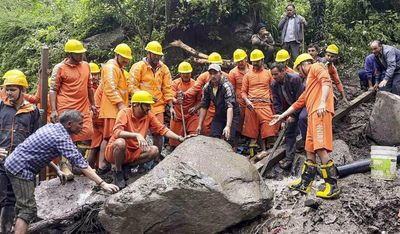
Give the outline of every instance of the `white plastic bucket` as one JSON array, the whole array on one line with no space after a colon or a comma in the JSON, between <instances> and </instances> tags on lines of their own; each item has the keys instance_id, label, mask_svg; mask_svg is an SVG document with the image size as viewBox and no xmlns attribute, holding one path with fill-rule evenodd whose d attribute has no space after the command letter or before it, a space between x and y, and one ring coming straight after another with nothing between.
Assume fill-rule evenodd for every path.
<instances>
[{"instance_id":1,"label":"white plastic bucket","mask_svg":"<svg viewBox=\"0 0 400 234\"><path fill-rule=\"evenodd\" d=\"M371 146L371 177L373 178L387 180L392 180L396 179L397 170L396 165L397 167L397 156L398 152L396 147L380 146Z\"/></svg>"}]
</instances>

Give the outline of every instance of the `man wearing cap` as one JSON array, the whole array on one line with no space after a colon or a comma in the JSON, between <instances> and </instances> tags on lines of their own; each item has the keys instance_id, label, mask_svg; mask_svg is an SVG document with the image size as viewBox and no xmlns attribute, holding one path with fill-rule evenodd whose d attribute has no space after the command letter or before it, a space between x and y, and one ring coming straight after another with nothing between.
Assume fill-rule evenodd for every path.
<instances>
[{"instance_id":1,"label":"man wearing cap","mask_svg":"<svg viewBox=\"0 0 400 234\"><path fill-rule=\"evenodd\" d=\"M275 115L270 124L275 124L280 121L306 106L308 114L308 124L305 147L307 155L307 159L303 166L301 178L288 185L292 188L304 193L310 193L313 181L317 172L316 156L318 155L322 163L320 166L322 176L325 181L325 189L317 191L316 196L323 198L334 198L338 196L340 192L337 182L337 175L335 166L333 161L329 159L329 154L333 149L332 118L334 114L334 104L332 88L332 81L327 70L323 64L319 63L312 64L313 59L309 54L304 53L297 58L294 64L294 69L298 71L302 76L307 77L305 90L301 95L296 102L291 105L286 111L279 115Z\"/></svg>"},{"instance_id":2,"label":"man wearing cap","mask_svg":"<svg viewBox=\"0 0 400 234\"><path fill-rule=\"evenodd\" d=\"M86 50L81 42L77 40L71 39L66 42L64 49L68 57L54 67L51 75L50 90L49 94L51 107L51 119L54 123L58 121L58 116L63 112L70 109L75 109L80 111L84 116L84 123L83 130L78 134L73 136L73 140L84 155L90 145L91 137L93 133L92 124L91 111L96 115L96 108L95 106L89 64L83 60ZM66 159L62 158L60 166L63 171L68 174L69 179L74 178L66 163Z\"/></svg>"},{"instance_id":3,"label":"man wearing cap","mask_svg":"<svg viewBox=\"0 0 400 234\"><path fill-rule=\"evenodd\" d=\"M106 148L106 160L113 165L113 174L114 184L118 186L121 189L126 186L126 181L122 169L123 165L132 166L142 164L151 160L158 160L160 154L157 146L151 146L145 139L149 128L151 132L182 142L186 139L185 138L176 134L159 121L155 114L150 111L151 105L155 103L151 94L146 91L137 90L133 95L131 99L132 107L121 110L118 114L112 136Z\"/></svg>"},{"instance_id":4,"label":"man wearing cap","mask_svg":"<svg viewBox=\"0 0 400 234\"><path fill-rule=\"evenodd\" d=\"M168 104L171 117L175 117L176 115L172 102L173 98L173 94L171 85L172 79L169 69L161 60L162 56L163 56L162 47L160 43L156 41L151 41L146 45L145 49L147 52L147 56L137 63L133 64L129 72L132 80L133 87L133 91L144 90L148 92L153 96L155 103L152 105L151 110L156 116L161 123L164 123L164 114L166 105ZM154 145L158 146L159 152L162 152L163 138L156 133L153 136Z\"/></svg>"},{"instance_id":5,"label":"man wearing cap","mask_svg":"<svg viewBox=\"0 0 400 234\"><path fill-rule=\"evenodd\" d=\"M197 78L194 86L193 86L185 92L184 93L184 98L191 98L195 97L200 93L202 93L202 90L205 85L210 79L210 75L208 71L201 73ZM206 114L205 118L203 122L202 130L202 134L208 136L211 134L211 125L213 118L215 114L215 107L213 103L211 102ZM212 52L208 57L208 63L211 64L217 64L222 65L223 61L222 58L220 54L216 52ZM222 75L225 77L228 77L228 74L222 71Z\"/></svg>"},{"instance_id":6,"label":"man wearing cap","mask_svg":"<svg viewBox=\"0 0 400 234\"><path fill-rule=\"evenodd\" d=\"M297 73L292 69L288 66L290 55L288 51L284 49L282 49L278 51L275 58L275 62L278 63L282 63L284 67L286 73L291 73L289 74Z\"/></svg>"},{"instance_id":7,"label":"man wearing cap","mask_svg":"<svg viewBox=\"0 0 400 234\"><path fill-rule=\"evenodd\" d=\"M210 64L208 68L210 79L203 88L203 94L201 102L201 106L199 120L199 124L197 128L197 132L200 133L202 128L202 124L204 120L207 110L212 102L215 107L215 113L211 125L211 137L222 138L226 139L233 146L233 139L236 134L236 130L240 115L239 107L236 101L236 98L234 90L231 84L225 76L223 76L220 65L216 64Z\"/></svg>"},{"instance_id":8,"label":"man wearing cap","mask_svg":"<svg viewBox=\"0 0 400 234\"><path fill-rule=\"evenodd\" d=\"M263 52L257 49L256 49L251 52L250 57L253 67L254 68L245 75L244 74L241 94L246 104L247 108L246 110L243 130L243 134L251 139L249 147L254 149L259 135L261 139L261 146L262 150L266 150L265 141L267 138L276 136L279 126L268 126L271 120L273 115L271 84L273 79L270 72L265 69L263 60L264 56ZM254 156L254 152L251 152L251 156Z\"/></svg>"},{"instance_id":9,"label":"man wearing cap","mask_svg":"<svg viewBox=\"0 0 400 234\"><path fill-rule=\"evenodd\" d=\"M231 70L230 71L228 75L228 79L232 85L235 91L237 103L239 104L240 110L240 115L239 122L237 128L237 133L242 133L245 115L246 105L243 99L240 94L241 93L243 76L247 73L252 69L252 65L249 64L247 60L247 55L245 51L241 49L236 49L233 54L233 59L236 64L236 66ZM235 136L236 141L238 136Z\"/></svg>"},{"instance_id":10,"label":"man wearing cap","mask_svg":"<svg viewBox=\"0 0 400 234\"><path fill-rule=\"evenodd\" d=\"M329 73L331 78L335 84L342 97L342 101L347 104L349 103L346 96L343 86L338 74L336 67L334 66L334 62L336 61L338 57L339 49L335 44L332 44L327 47L325 55L325 65L326 65L328 69L328 73Z\"/></svg>"},{"instance_id":11,"label":"man wearing cap","mask_svg":"<svg viewBox=\"0 0 400 234\"><path fill-rule=\"evenodd\" d=\"M192 67L190 63L186 62L181 62L178 67L178 71L181 77L172 81L172 87L174 94L174 107L176 114L176 118L170 118L170 127L172 131L180 135L192 134L196 134L196 130L198 125L198 110L200 107L201 95L200 91L195 97L189 97L183 100L183 93L195 85L195 80L191 78ZM170 138L169 143L170 147L175 147L180 144L180 142ZM185 128L186 132L184 133L183 120L185 124ZM182 107L183 116L182 117L181 108Z\"/></svg>"},{"instance_id":12,"label":"man wearing cap","mask_svg":"<svg viewBox=\"0 0 400 234\"><path fill-rule=\"evenodd\" d=\"M296 73L290 73L286 72L285 67L283 63L275 63L271 65L271 71L273 79L272 84L272 90L274 109L277 114L281 114L293 104L297 100L304 90L303 79ZM295 156L295 152L296 138L300 131L303 139L306 139L306 134L307 118L300 120L299 116L301 112L306 112L306 107L289 116L281 125L286 125L285 138L285 158L279 162L281 168L286 169L290 169ZM305 121L305 124L299 124L300 121ZM307 113L302 115L307 117Z\"/></svg>"},{"instance_id":13,"label":"man wearing cap","mask_svg":"<svg viewBox=\"0 0 400 234\"><path fill-rule=\"evenodd\" d=\"M258 49L262 51L263 51L263 53L267 55L265 59L265 63L270 64L268 63L273 62L273 58L275 51L275 42L271 34L267 29L266 25L263 23L259 23L256 28L256 32L252 35L251 40L252 45L253 49Z\"/></svg>"},{"instance_id":14,"label":"man wearing cap","mask_svg":"<svg viewBox=\"0 0 400 234\"><path fill-rule=\"evenodd\" d=\"M16 147L37 130L40 118L38 109L30 103L24 100L24 94L28 87L28 83L25 74L18 70L10 70L4 74L3 78L5 79L3 84L5 88L6 96L5 100L0 101L0 134L1 138L0 143L0 227L1 225L0 233L10 233L15 214L14 209L15 201L15 196L9 178L6 173L4 165L5 159L13 152Z\"/></svg>"},{"instance_id":15,"label":"man wearing cap","mask_svg":"<svg viewBox=\"0 0 400 234\"><path fill-rule=\"evenodd\" d=\"M99 118L104 120L103 135L103 140L100 146L99 159L99 166L98 173L103 174L110 170L110 166L103 160L105 148L112 134L116 118L119 111L128 107L129 102L128 83L124 75L124 68L132 58L132 52L130 47L127 44L123 43L116 46L114 50L115 54L114 59L110 59L102 68L101 73L101 83L98 89L102 89Z\"/></svg>"}]
</instances>

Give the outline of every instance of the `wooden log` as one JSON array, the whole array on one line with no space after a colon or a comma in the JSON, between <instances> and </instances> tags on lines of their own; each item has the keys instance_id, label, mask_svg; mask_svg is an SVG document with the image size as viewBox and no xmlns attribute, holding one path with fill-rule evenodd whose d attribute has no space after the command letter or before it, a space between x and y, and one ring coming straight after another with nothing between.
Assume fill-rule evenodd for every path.
<instances>
[{"instance_id":1,"label":"wooden log","mask_svg":"<svg viewBox=\"0 0 400 234\"><path fill-rule=\"evenodd\" d=\"M182 42L181 40L176 40L170 43L171 46L180 48L188 52L194 56L197 57L205 59L209 58L207 57L209 56L205 54L198 51Z\"/></svg>"},{"instance_id":2,"label":"wooden log","mask_svg":"<svg viewBox=\"0 0 400 234\"><path fill-rule=\"evenodd\" d=\"M234 67L236 65L230 60L223 59L223 64L220 66L223 68L230 69ZM198 58L192 58L189 60L195 62L193 63L204 64L208 64L208 59Z\"/></svg>"},{"instance_id":3,"label":"wooden log","mask_svg":"<svg viewBox=\"0 0 400 234\"><path fill-rule=\"evenodd\" d=\"M352 110L359 106L361 104L367 101L374 96L376 92L373 90L365 92L357 97L351 101L349 105L345 107L335 111L335 114L333 118L333 123L335 123L339 120L345 116Z\"/></svg>"}]
</instances>

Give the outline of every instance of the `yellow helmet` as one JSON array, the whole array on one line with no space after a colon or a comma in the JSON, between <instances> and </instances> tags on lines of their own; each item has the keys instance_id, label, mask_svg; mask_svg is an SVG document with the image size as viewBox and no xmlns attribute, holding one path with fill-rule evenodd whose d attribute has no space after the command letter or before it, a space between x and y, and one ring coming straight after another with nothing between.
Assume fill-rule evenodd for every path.
<instances>
[{"instance_id":1,"label":"yellow helmet","mask_svg":"<svg viewBox=\"0 0 400 234\"><path fill-rule=\"evenodd\" d=\"M28 88L28 83L25 74L19 70L15 69L14 70L10 70L5 73L3 77L5 79L3 84L4 86L9 85L14 85L23 86L24 88Z\"/></svg>"},{"instance_id":2,"label":"yellow helmet","mask_svg":"<svg viewBox=\"0 0 400 234\"><path fill-rule=\"evenodd\" d=\"M208 63L213 64L211 63L222 64L223 62L222 58L220 54L216 52L212 52L208 57Z\"/></svg>"},{"instance_id":3,"label":"yellow helmet","mask_svg":"<svg viewBox=\"0 0 400 234\"><path fill-rule=\"evenodd\" d=\"M100 69L98 65L95 63L89 63L90 68L90 72L93 73L100 73Z\"/></svg>"},{"instance_id":4,"label":"yellow helmet","mask_svg":"<svg viewBox=\"0 0 400 234\"><path fill-rule=\"evenodd\" d=\"M339 52L339 48L334 44L332 44L328 46L326 50L326 52L332 53L334 54L338 54Z\"/></svg>"},{"instance_id":5,"label":"yellow helmet","mask_svg":"<svg viewBox=\"0 0 400 234\"><path fill-rule=\"evenodd\" d=\"M191 64L187 62L183 61L185 62L181 62L178 67L178 72L181 73L191 73L193 69L192 68Z\"/></svg>"},{"instance_id":6,"label":"yellow helmet","mask_svg":"<svg viewBox=\"0 0 400 234\"><path fill-rule=\"evenodd\" d=\"M251 53L250 56L250 60L251 62L256 61L258 61L265 58L265 57L262 51L258 49L254 49Z\"/></svg>"},{"instance_id":7,"label":"yellow helmet","mask_svg":"<svg viewBox=\"0 0 400 234\"><path fill-rule=\"evenodd\" d=\"M161 44L159 42L155 41L152 41L150 42L146 45L145 50L154 54L159 55L163 55L162 48Z\"/></svg>"},{"instance_id":8,"label":"yellow helmet","mask_svg":"<svg viewBox=\"0 0 400 234\"><path fill-rule=\"evenodd\" d=\"M313 59L311 55L307 53L302 53L304 54L299 55L296 59L294 63L294 66L293 67L295 71L299 71L297 69L298 65L305 61L310 60L312 61Z\"/></svg>"},{"instance_id":9,"label":"yellow helmet","mask_svg":"<svg viewBox=\"0 0 400 234\"><path fill-rule=\"evenodd\" d=\"M133 94L131 99L131 103L141 103L150 104L154 104L153 98L151 94L149 92L141 90L137 91Z\"/></svg>"},{"instance_id":10,"label":"yellow helmet","mask_svg":"<svg viewBox=\"0 0 400 234\"><path fill-rule=\"evenodd\" d=\"M238 62L239 62L245 59L247 56L246 52L242 49L236 49L233 54L233 59L235 63Z\"/></svg>"},{"instance_id":11,"label":"yellow helmet","mask_svg":"<svg viewBox=\"0 0 400 234\"><path fill-rule=\"evenodd\" d=\"M284 49L282 49L278 51L276 55L275 62L284 62L288 60L289 58L290 60L290 56L288 51Z\"/></svg>"},{"instance_id":12,"label":"yellow helmet","mask_svg":"<svg viewBox=\"0 0 400 234\"><path fill-rule=\"evenodd\" d=\"M71 39L67 41L64 47L64 51L68 53L82 53L86 52L86 50L83 45L82 42L79 41L74 39Z\"/></svg>"},{"instance_id":13,"label":"yellow helmet","mask_svg":"<svg viewBox=\"0 0 400 234\"><path fill-rule=\"evenodd\" d=\"M120 43L122 44L117 45L114 50L115 53L120 55L125 58L130 59L132 59L132 51L130 47L126 44L124 43Z\"/></svg>"}]
</instances>

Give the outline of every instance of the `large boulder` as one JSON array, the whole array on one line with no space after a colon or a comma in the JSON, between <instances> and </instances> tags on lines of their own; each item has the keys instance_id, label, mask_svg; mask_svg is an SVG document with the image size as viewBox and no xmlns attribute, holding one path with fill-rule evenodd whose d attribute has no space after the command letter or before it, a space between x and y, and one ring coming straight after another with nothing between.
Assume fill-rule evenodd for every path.
<instances>
[{"instance_id":1,"label":"large boulder","mask_svg":"<svg viewBox=\"0 0 400 234\"><path fill-rule=\"evenodd\" d=\"M330 158L334 161L336 165L344 165L350 163L354 161L352 154L350 152L349 146L343 140L339 139L333 141L333 150L331 154L330 153Z\"/></svg>"},{"instance_id":2,"label":"large boulder","mask_svg":"<svg viewBox=\"0 0 400 234\"><path fill-rule=\"evenodd\" d=\"M370 117L367 133L371 138L379 144L389 146L396 145L400 145L400 96L387 92L379 92L376 96L376 101Z\"/></svg>"},{"instance_id":3,"label":"large boulder","mask_svg":"<svg viewBox=\"0 0 400 234\"><path fill-rule=\"evenodd\" d=\"M244 157L234 153L229 145L222 140L202 136L198 136L187 140L151 171L118 193L111 196L105 202L104 209L100 211L99 216L100 221L107 231L114 233L159 233L163 232L180 233L213 233L221 231L230 226L245 220L251 219L271 208L273 195L265 184L254 166Z\"/></svg>"}]
</instances>

